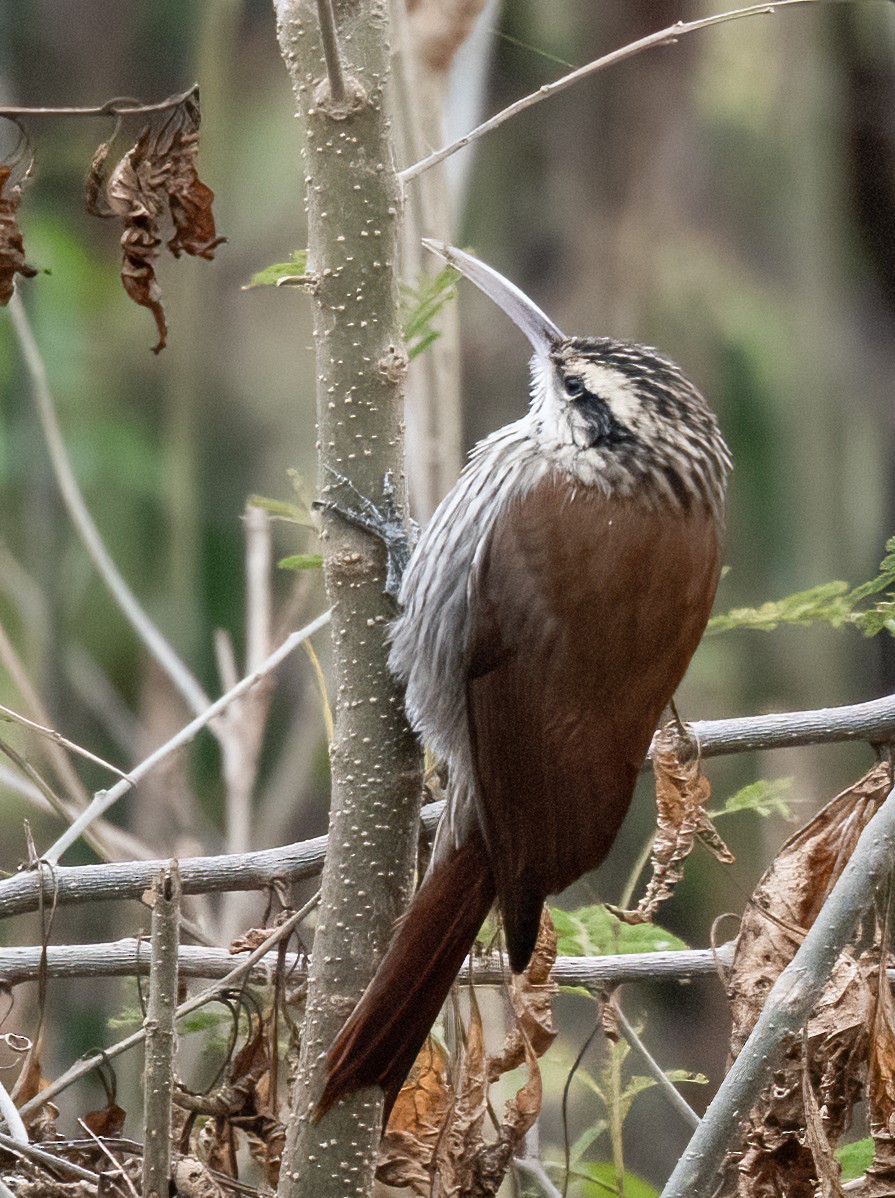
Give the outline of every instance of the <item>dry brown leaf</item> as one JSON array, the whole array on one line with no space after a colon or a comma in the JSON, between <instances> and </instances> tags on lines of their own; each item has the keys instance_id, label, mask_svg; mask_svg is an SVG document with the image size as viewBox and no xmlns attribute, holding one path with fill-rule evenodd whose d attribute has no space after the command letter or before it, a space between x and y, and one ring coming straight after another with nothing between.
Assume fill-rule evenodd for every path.
<instances>
[{"instance_id":1,"label":"dry brown leaf","mask_svg":"<svg viewBox=\"0 0 895 1198\"><path fill-rule=\"evenodd\" d=\"M173 222L174 234L166 245L175 258L183 252L206 259L214 258L214 249L226 239L217 236L212 210L213 192L199 179L196 168L200 116L197 96L192 95L166 113L161 120L143 129L134 145L126 152L106 180L105 171L111 143L103 143L95 153L86 184L87 211L102 217L117 216L122 222L121 244L123 253L121 279L126 292L136 303L149 309L155 320L159 337L152 351L158 353L166 345L167 325L154 265L162 244L162 223Z\"/></svg>"},{"instance_id":2,"label":"dry brown leaf","mask_svg":"<svg viewBox=\"0 0 895 1198\"><path fill-rule=\"evenodd\" d=\"M884 966L885 958L881 958L871 977L871 984L874 994L872 1021L872 1033L869 1038L867 1095L869 1103L868 1125L874 1144L874 1158L867 1171L861 1192L862 1198L880 1198L895 1194L895 1006ZM880 938L888 943L888 935Z\"/></svg>"},{"instance_id":3,"label":"dry brown leaf","mask_svg":"<svg viewBox=\"0 0 895 1198\"><path fill-rule=\"evenodd\" d=\"M436 1170L439 1181L439 1195L445 1198L458 1198L474 1193L475 1162L482 1140L481 1134L487 1108L488 1091L487 1062L481 1016L474 990L470 990L470 1011L452 1109L436 1153Z\"/></svg>"},{"instance_id":4,"label":"dry brown leaf","mask_svg":"<svg viewBox=\"0 0 895 1198\"><path fill-rule=\"evenodd\" d=\"M654 740L652 761L656 787L657 827L651 854L652 875L642 898L634 910L626 911L613 907L609 908L616 916L630 923L650 922L659 907L669 896L683 874L683 863L698 838L722 863L731 863L734 858L707 815L705 808L711 794L709 781L702 772L700 759L675 723L671 722L661 728Z\"/></svg>"},{"instance_id":5,"label":"dry brown leaf","mask_svg":"<svg viewBox=\"0 0 895 1198\"><path fill-rule=\"evenodd\" d=\"M378 1180L388 1185L407 1188L424 1198L431 1193L434 1174L435 1153L447 1118L453 1104L453 1093L448 1076L448 1056L442 1046L429 1037L417 1059L411 1073L399 1092L380 1146L376 1175Z\"/></svg>"},{"instance_id":6,"label":"dry brown leaf","mask_svg":"<svg viewBox=\"0 0 895 1198\"><path fill-rule=\"evenodd\" d=\"M731 1053L735 1057L748 1036L769 991L783 969L789 963L852 852L862 829L892 788L890 767L882 763L875 765L861 780L835 797L786 841L756 887L740 925L728 980L728 995L732 1013Z\"/></svg>"},{"instance_id":7,"label":"dry brown leaf","mask_svg":"<svg viewBox=\"0 0 895 1198\"><path fill-rule=\"evenodd\" d=\"M122 1134L126 1118L126 1112L113 1101L104 1108L88 1112L80 1119L90 1132L99 1138L119 1138Z\"/></svg>"},{"instance_id":8,"label":"dry brown leaf","mask_svg":"<svg viewBox=\"0 0 895 1198\"><path fill-rule=\"evenodd\" d=\"M6 306L13 295L16 274L26 278L33 278L38 272L25 261L22 236L17 221L17 211L22 197L23 185L27 175L15 182L11 182L12 168L9 164L0 164L0 306Z\"/></svg>"},{"instance_id":9,"label":"dry brown leaf","mask_svg":"<svg viewBox=\"0 0 895 1198\"><path fill-rule=\"evenodd\" d=\"M876 960L873 956L858 958L848 950L840 956L805 1028L804 1043L791 1041L770 1086L752 1111L738 1161L734 1191L742 1198L785 1194L794 1198L839 1197L839 1182L831 1151L851 1119L854 1106L863 1094L870 1028L873 1020ZM786 842L756 888L740 927L727 986L732 1011L731 1056L740 1052L774 982L795 953L852 852L861 831L892 788L890 767L877 765L855 785L842 792Z\"/></svg>"},{"instance_id":10,"label":"dry brown leaf","mask_svg":"<svg viewBox=\"0 0 895 1198\"><path fill-rule=\"evenodd\" d=\"M542 1056L551 1045L556 1035L552 1017L553 998L559 989L549 976L556 958L556 934L546 906L542 916L535 948L531 960L522 975L512 975L508 988L510 1000L515 1017L515 1024L508 1034L501 1052L498 1056L489 1058L488 1067L489 1081L493 1081L506 1072L521 1065L527 1058L529 1048L537 1058Z\"/></svg>"}]
</instances>

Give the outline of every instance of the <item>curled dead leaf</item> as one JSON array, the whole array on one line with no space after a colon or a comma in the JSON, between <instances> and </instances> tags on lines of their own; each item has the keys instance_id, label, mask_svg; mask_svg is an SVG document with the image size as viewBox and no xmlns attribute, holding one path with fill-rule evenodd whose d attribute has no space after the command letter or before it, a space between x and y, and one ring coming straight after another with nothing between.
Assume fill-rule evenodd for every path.
<instances>
[{"instance_id":1,"label":"curled dead leaf","mask_svg":"<svg viewBox=\"0 0 895 1198\"><path fill-rule=\"evenodd\" d=\"M649 922L662 903L667 899L683 874L683 863L698 838L724 864L735 860L715 828L705 809L711 794L709 781L702 772L700 757L675 723L671 722L661 728L654 740L652 762L656 788L657 828L651 852L652 875L642 898L634 910L627 911L612 907L608 908L619 918L630 923Z\"/></svg>"},{"instance_id":2,"label":"curled dead leaf","mask_svg":"<svg viewBox=\"0 0 895 1198\"><path fill-rule=\"evenodd\" d=\"M17 220L17 212L22 196L23 186L29 172L16 181L12 181L12 165L0 163L0 306L6 306L13 295L16 274L26 278L33 278L38 272L25 261L23 239Z\"/></svg>"},{"instance_id":3,"label":"curled dead leaf","mask_svg":"<svg viewBox=\"0 0 895 1198\"><path fill-rule=\"evenodd\" d=\"M212 208L213 192L199 178L196 167L200 114L198 94L194 92L142 130L135 144L124 154L107 179L105 174L111 143L102 143L94 156L86 186L87 211L101 217L117 217L123 224L121 282L133 302L147 308L155 319L158 336L153 352L160 352L167 340L167 324L155 267L162 243L162 225L173 224L173 234L166 246L176 258L184 253L210 260L225 238L217 236Z\"/></svg>"}]
</instances>

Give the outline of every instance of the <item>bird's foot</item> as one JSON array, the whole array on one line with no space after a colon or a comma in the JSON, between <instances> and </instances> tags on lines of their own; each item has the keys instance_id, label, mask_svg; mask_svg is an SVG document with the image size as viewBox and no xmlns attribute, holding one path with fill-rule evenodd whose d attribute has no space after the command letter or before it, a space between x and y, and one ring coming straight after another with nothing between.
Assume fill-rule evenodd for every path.
<instances>
[{"instance_id":1,"label":"bird's foot","mask_svg":"<svg viewBox=\"0 0 895 1198\"><path fill-rule=\"evenodd\" d=\"M417 532L417 526L411 521L409 532L402 519L391 473L386 474L383 481L383 498L381 508L357 489L350 479L325 465L328 497L315 501L314 507L337 515L381 540L385 546L387 557L386 592L397 599L403 576ZM344 502L335 497L340 491L346 498Z\"/></svg>"}]
</instances>

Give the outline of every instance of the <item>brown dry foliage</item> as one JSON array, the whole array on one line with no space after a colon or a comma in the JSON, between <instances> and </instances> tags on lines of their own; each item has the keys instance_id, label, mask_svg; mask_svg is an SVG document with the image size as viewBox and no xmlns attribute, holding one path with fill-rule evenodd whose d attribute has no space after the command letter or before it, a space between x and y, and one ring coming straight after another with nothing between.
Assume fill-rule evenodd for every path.
<instances>
[{"instance_id":1,"label":"brown dry foliage","mask_svg":"<svg viewBox=\"0 0 895 1198\"><path fill-rule=\"evenodd\" d=\"M851 948L840 956L801 1038L791 1041L768 1089L751 1113L741 1148L730 1157L724 1193L744 1198L836 1198L841 1192L833 1148L850 1123L855 1105L864 1096L870 1070L872 1102L891 1119L895 1094L892 1085L894 1063L888 986L882 1003L878 1000L879 950L858 955ZM850 856L861 831L892 789L891 769L887 764L875 766L857 783L837 796L787 841L757 885L741 924L728 981L728 995L732 1011L731 1055L735 1057L742 1048L777 977L791 960Z\"/></svg>"},{"instance_id":2,"label":"brown dry foliage","mask_svg":"<svg viewBox=\"0 0 895 1198\"><path fill-rule=\"evenodd\" d=\"M159 337L152 351L158 353L166 345L167 325L155 265L163 240L162 230L166 222L174 227L166 248L177 258L182 252L209 260L225 238L217 236L212 208L214 193L199 179L196 167L200 118L198 98L193 94L144 130L106 178L106 166L111 150L111 142L102 143L95 154L87 180L86 197L88 212L101 217L117 217L122 223L121 243L123 254L121 277L125 291L136 303L151 310Z\"/></svg>"},{"instance_id":3,"label":"brown dry foliage","mask_svg":"<svg viewBox=\"0 0 895 1198\"><path fill-rule=\"evenodd\" d=\"M466 1033L455 1068L444 1049L429 1038L396 1101L380 1149L377 1179L395 1187L406 1187L421 1198L436 1194L445 1198L487 1198L498 1192L513 1154L540 1113L541 1081L537 1059L554 1039L551 1006L556 987L548 978L556 953L556 936L545 910L533 959L524 974L513 980L510 997L516 1021L498 1055L489 1057L485 1048L481 1017L473 990ZM509 1070L523 1064L528 1072L524 1083L506 1104L494 1139L484 1136L490 1085Z\"/></svg>"},{"instance_id":4,"label":"brown dry foliage","mask_svg":"<svg viewBox=\"0 0 895 1198\"><path fill-rule=\"evenodd\" d=\"M0 164L0 306L7 306L13 294L16 274L29 278L34 277L38 272L25 261L22 235L17 222L17 212L22 196L24 178L15 182L11 182L12 168L9 164Z\"/></svg>"},{"instance_id":5,"label":"brown dry foliage","mask_svg":"<svg viewBox=\"0 0 895 1198\"><path fill-rule=\"evenodd\" d=\"M649 922L683 875L683 864L698 838L722 863L731 863L735 858L722 840L705 810L711 794L709 781L702 772L700 758L676 723L671 722L661 728L654 741L652 762L656 788L657 827L651 853L651 877L643 896L635 909L628 911L613 907L609 908L615 915L629 923Z\"/></svg>"}]
</instances>

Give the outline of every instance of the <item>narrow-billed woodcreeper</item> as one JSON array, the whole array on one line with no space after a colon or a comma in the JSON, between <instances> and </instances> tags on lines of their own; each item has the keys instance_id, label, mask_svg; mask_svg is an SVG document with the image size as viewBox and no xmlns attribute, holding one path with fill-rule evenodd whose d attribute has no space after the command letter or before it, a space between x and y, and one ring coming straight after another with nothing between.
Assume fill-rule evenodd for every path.
<instances>
[{"instance_id":1,"label":"narrow-billed woodcreeper","mask_svg":"<svg viewBox=\"0 0 895 1198\"><path fill-rule=\"evenodd\" d=\"M719 546L730 457L712 411L676 365L649 348L603 338L567 337L513 284L463 251L426 243L502 307L533 344L531 405L526 415L482 441L418 541L403 579L390 656L391 669L406 683L406 709L413 727L448 770L448 804L427 872L369 987L328 1053L326 1083L315 1112L320 1115L340 1096L365 1086L381 1086L387 1114L486 915L494 902L500 911L511 969L521 973L532 954L544 900L604 861L624 817L657 721L681 680L707 623L719 574Z\"/></svg>"}]
</instances>

